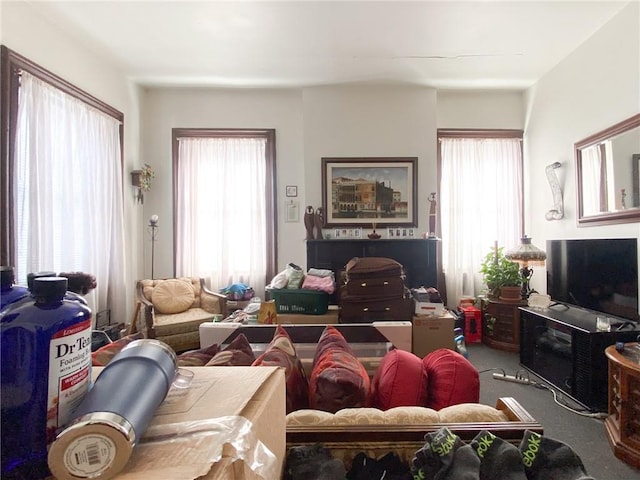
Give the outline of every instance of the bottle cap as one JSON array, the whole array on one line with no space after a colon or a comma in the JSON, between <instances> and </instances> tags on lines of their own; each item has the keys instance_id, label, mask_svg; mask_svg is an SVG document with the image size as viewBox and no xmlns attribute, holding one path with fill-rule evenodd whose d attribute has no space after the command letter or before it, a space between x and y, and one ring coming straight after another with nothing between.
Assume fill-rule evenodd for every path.
<instances>
[{"instance_id":1,"label":"bottle cap","mask_svg":"<svg viewBox=\"0 0 640 480\"><path fill-rule=\"evenodd\" d=\"M32 272L27 275L27 284L30 291L33 290L33 286L34 280L37 278L48 277L57 277L56 272L46 271L42 271L40 272Z\"/></svg>"},{"instance_id":2,"label":"bottle cap","mask_svg":"<svg viewBox=\"0 0 640 480\"><path fill-rule=\"evenodd\" d=\"M63 299L67 290L68 280L63 277L42 277L34 279L32 292L34 296L39 298L42 297L53 300L56 299Z\"/></svg>"}]
</instances>

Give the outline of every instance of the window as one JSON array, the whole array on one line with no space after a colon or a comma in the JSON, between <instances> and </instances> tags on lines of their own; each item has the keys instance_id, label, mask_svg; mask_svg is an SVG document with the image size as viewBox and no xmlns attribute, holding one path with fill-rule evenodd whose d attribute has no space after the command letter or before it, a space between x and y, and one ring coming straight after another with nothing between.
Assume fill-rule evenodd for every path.
<instances>
[{"instance_id":1,"label":"window","mask_svg":"<svg viewBox=\"0 0 640 480\"><path fill-rule=\"evenodd\" d=\"M498 245L507 249L519 244L523 228L522 131L506 130L483 131L469 130L438 130L438 153L440 177L440 210L442 246L442 265L446 280L447 300L448 305L457 305L461 296L476 296L482 292L482 277L479 272L481 261L497 241Z\"/></svg>"},{"instance_id":2,"label":"window","mask_svg":"<svg viewBox=\"0 0 640 480\"><path fill-rule=\"evenodd\" d=\"M217 290L233 283L244 283L258 290L269 282L275 274L276 264L275 237L275 130L173 129L175 232L175 268L177 276L195 276L204 278L212 289Z\"/></svg>"},{"instance_id":3,"label":"window","mask_svg":"<svg viewBox=\"0 0 640 480\"><path fill-rule=\"evenodd\" d=\"M2 140L2 263L14 266L19 283L25 284L27 273L42 271L68 272L79 271L95 275L97 288L86 296L93 313L110 308L115 318L126 318L125 299L122 160L121 138L123 115L56 76L2 46L2 132L8 131L8 138Z\"/></svg>"}]
</instances>

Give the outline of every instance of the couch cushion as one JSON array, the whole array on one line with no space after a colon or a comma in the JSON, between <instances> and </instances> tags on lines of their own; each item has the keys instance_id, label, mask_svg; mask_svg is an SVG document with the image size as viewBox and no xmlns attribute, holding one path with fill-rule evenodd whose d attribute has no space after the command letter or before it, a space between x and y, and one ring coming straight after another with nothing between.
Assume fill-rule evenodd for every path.
<instances>
[{"instance_id":1,"label":"couch cushion","mask_svg":"<svg viewBox=\"0 0 640 480\"><path fill-rule=\"evenodd\" d=\"M262 365L271 366L279 366L284 367L285 371L286 387L286 411L287 413L308 407L308 381L302 365L301 361L297 355L294 345L286 331L282 325L278 325L272 340L263 353L253 362L252 366L258 366Z\"/></svg>"},{"instance_id":2,"label":"couch cushion","mask_svg":"<svg viewBox=\"0 0 640 480\"><path fill-rule=\"evenodd\" d=\"M367 407L370 385L370 380L365 368L356 356L340 332L333 325L328 325L323 332L318 342L313 362L310 382L309 403L311 408L334 413L342 408Z\"/></svg>"},{"instance_id":3,"label":"couch cushion","mask_svg":"<svg viewBox=\"0 0 640 480\"><path fill-rule=\"evenodd\" d=\"M436 410L440 410L446 407L462 403L479 403L479 375L477 369L462 355L457 352L444 348L433 351L423 358L423 362L427 370L428 384L427 406Z\"/></svg>"},{"instance_id":4,"label":"couch cushion","mask_svg":"<svg viewBox=\"0 0 640 480\"><path fill-rule=\"evenodd\" d=\"M384 410L395 407L404 406L425 406L427 399L427 374L426 369L421 358L410 352L394 349L386 353L375 373L371 385L371 406Z\"/></svg>"},{"instance_id":5,"label":"couch cushion","mask_svg":"<svg viewBox=\"0 0 640 480\"><path fill-rule=\"evenodd\" d=\"M490 406L476 403L464 403L451 406L441 409L438 413L441 423L450 423L489 422L508 422L509 420L505 413Z\"/></svg>"},{"instance_id":6,"label":"couch cushion","mask_svg":"<svg viewBox=\"0 0 640 480\"><path fill-rule=\"evenodd\" d=\"M157 337L173 335L192 332L198 333L199 325L204 322L212 320L214 315L200 308L191 308L183 312L174 314L164 314L156 313L154 327Z\"/></svg>"},{"instance_id":7,"label":"couch cushion","mask_svg":"<svg viewBox=\"0 0 640 480\"><path fill-rule=\"evenodd\" d=\"M180 279L168 279L157 284L153 289L151 300L156 310L161 313L166 314L174 314L183 312L190 308L193 304L195 299L195 293L192 284Z\"/></svg>"},{"instance_id":8,"label":"couch cushion","mask_svg":"<svg viewBox=\"0 0 640 480\"><path fill-rule=\"evenodd\" d=\"M385 424L401 425L426 424L438 423L440 418L439 416L439 412L429 408L418 406L402 406L391 408L385 411Z\"/></svg>"}]
</instances>

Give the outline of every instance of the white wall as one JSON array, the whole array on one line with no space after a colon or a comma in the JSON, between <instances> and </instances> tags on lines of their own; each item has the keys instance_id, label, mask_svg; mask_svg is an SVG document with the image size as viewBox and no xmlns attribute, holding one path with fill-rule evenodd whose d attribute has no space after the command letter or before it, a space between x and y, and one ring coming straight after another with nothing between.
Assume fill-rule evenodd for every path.
<instances>
[{"instance_id":1,"label":"white wall","mask_svg":"<svg viewBox=\"0 0 640 480\"><path fill-rule=\"evenodd\" d=\"M640 3L632 2L608 23L539 81L526 95L527 104L525 129L526 195L526 230L538 247L544 247L547 239L580 238L640 238L640 225L636 223L602 226L577 227L577 220L574 143L640 112ZM545 174L545 166L557 161L563 165L557 171L564 194L564 219L547 221L544 215L553 205L550 189ZM542 292L546 291L545 275L542 271L533 276L532 286Z\"/></svg>"},{"instance_id":2,"label":"white wall","mask_svg":"<svg viewBox=\"0 0 640 480\"><path fill-rule=\"evenodd\" d=\"M141 221L141 209L137 208L133 201L133 192L130 186L130 171L141 166L138 160L139 138L139 120L137 94L137 88L128 82L117 66L108 58L86 48L86 43L70 36L56 26L42 19L27 2L2 2L0 22L0 43L66 80L102 101L124 113L124 161L123 172L125 184L125 220L127 255L126 261L128 290L130 293L123 313L116 317L112 317L112 321L129 322L133 309L135 279L140 277L142 264Z\"/></svg>"},{"instance_id":3,"label":"white wall","mask_svg":"<svg viewBox=\"0 0 640 480\"><path fill-rule=\"evenodd\" d=\"M276 128L278 235L279 267L291 261L304 263L303 251L305 234L301 212L300 223L284 223L285 185L298 185L298 198L302 204L304 197L304 169L302 97L299 89L256 90L252 89L208 89L154 88L145 90L141 98L142 124L143 161L153 166L156 174L151 191L145 195L144 218L148 219L153 213L159 216L158 240L156 244L154 273L157 278L173 276L173 220L171 132L173 128ZM150 274L149 241L147 237L145 247L145 276ZM214 189L216 179L211 179ZM255 286L257 292L263 286Z\"/></svg>"}]
</instances>

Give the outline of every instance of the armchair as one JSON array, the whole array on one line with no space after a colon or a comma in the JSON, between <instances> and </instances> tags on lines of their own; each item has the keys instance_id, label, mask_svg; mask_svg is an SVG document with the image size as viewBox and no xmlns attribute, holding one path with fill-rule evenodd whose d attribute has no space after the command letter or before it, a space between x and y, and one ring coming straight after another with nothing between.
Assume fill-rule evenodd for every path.
<instances>
[{"instance_id":1,"label":"armchair","mask_svg":"<svg viewBox=\"0 0 640 480\"><path fill-rule=\"evenodd\" d=\"M136 329L144 334L145 338L154 338L166 343L177 352L200 348L199 333L199 325L204 322L212 320L214 313L222 314L223 318L227 316L227 300L224 295L210 291L204 286L204 279L195 277L154 280L147 279L138 281L136 287L138 305L140 312L136 316Z\"/></svg>"}]
</instances>

